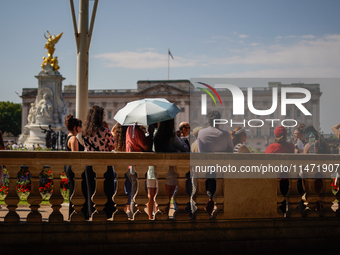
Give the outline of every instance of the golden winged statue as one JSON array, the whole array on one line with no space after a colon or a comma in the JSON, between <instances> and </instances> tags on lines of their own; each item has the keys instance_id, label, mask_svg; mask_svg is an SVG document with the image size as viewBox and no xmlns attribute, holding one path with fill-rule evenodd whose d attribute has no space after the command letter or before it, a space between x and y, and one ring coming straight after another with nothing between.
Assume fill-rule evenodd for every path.
<instances>
[{"instance_id":1,"label":"golden winged statue","mask_svg":"<svg viewBox=\"0 0 340 255\"><path fill-rule=\"evenodd\" d=\"M44 66L48 63L53 67L54 71L57 71L60 67L58 66L58 62L57 57L52 58L55 50L55 45L59 40L63 34L64 33L61 33L58 35L57 36L53 35L50 34L48 30L47 32L49 36L47 38L44 32L44 36L47 40L47 41L44 48L45 48L48 50L47 57L43 57L43 61L41 66L43 70L44 68Z\"/></svg>"}]
</instances>

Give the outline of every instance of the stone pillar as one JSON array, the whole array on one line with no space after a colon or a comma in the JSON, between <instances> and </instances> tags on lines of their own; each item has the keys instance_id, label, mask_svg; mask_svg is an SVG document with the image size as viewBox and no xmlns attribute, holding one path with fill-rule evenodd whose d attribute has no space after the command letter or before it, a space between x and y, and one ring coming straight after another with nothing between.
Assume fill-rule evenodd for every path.
<instances>
[{"instance_id":1,"label":"stone pillar","mask_svg":"<svg viewBox=\"0 0 340 255\"><path fill-rule=\"evenodd\" d=\"M25 126L27 123L28 112L30 108L30 104L29 103L25 103L23 104L22 113L22 122L21 133L25 132L24 131Z\"/></svg>"}]
</instances>

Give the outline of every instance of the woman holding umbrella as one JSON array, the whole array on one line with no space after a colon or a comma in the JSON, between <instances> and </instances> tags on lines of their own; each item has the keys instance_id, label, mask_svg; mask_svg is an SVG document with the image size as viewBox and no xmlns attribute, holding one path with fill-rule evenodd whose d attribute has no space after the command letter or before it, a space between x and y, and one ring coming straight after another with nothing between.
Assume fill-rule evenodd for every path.
<instances>
[{"instance_id":1,"label":"woman holding umbrella","mask_svg":"<svg viewBox=\"0 0 340 255\"><path fill-rule=\"evenodd\" d=\"M180 111L178 107L164 98L146 98L144 99L138 100L128 103L125 107L118 111L114 118L116 120L122 125L129 125L126 135L126 151L135 152L152 151L153 133L154 129L151 125L160 122L173 119ZM149 201L147 204L147 212L150 220L154 220L153 211L153 207L157 212L157 206L154 206L154 200L157 190L157 177L154 171L154 167L150 165L147 174L147 185ZM136 175L132 166L127 173L128 176L126 182L131 181L135 183ZM149 125L149 136L147 137L139 126L140 125ZM133 204L131 200L135 193L133 188L132 191L128 192L129 200ZM174 126L172 123L172 133L174 133ZM128 210L127 215L131 214ZM131 184L132 188L135 185ZM175 137L171 139L174 141ZM129 206L127 205L127 211ZM177 142L178 136L176 140Z\"/></svg>"}]
</instances>

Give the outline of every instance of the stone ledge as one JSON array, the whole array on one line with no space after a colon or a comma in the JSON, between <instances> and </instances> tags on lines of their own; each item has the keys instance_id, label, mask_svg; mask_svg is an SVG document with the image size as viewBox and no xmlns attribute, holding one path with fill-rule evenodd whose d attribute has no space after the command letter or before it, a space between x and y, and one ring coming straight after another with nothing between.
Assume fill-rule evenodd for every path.
<instances>
[{"instance_id":1,"label":"stone ledge","mask_svg":"<svg viewBox=\"0 0 340 255\"><path fill-rule=\"evenodd\" d=\"M201 254L213 252L230 253L266 252L270 253L275 251L275 254L285 251L303 252L319 250L323 252L332 250L340 236L340 218L306 219L285 219L235 220L201 221L162 221L117 223L119 222L91 222L79 223L67 222L60 224L53 223L31 224L24 223L16 224L0 224L0 240L6 240L2 245L2 251L10 253L16 248L19 240L21 245L27 245L31 252L48 247L49 254L71 254L83 252L87 253L91 252L122 253L134 250L139 253L150 254L150 249L154 252L170 250L174 253Z\"/></svg>"}]
</instances>

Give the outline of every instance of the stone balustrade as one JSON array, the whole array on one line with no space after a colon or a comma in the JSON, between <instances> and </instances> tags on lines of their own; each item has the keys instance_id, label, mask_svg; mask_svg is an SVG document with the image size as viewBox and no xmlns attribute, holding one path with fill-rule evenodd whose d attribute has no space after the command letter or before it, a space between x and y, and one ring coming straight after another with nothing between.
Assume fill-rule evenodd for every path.
<instances>
[{"instance_id":1,"label":"stone balustrade","mask_svg":"<svg viewBox=\"0 0 340 255\"><path fill-rule=\"evenodd\" d=\"M45 165L49 165L54 175L53 183L54 191L50 199L53 211L49 217L49 222L60 223L66 221L60 211L63 198L60 192L60 179L59 175L63 170L65 165L71 165L74 173L75 189L72 199L76 213L72 215L70 222L84 222L85 218L81 211L82 206L85 200L81 189L82 175L86 166L92 166L96 176L96 190L92 200L95 205L96 211L93 216L93 222L111 221L116 222L128 222L128 217L124 210L128 199L124 189L125 174L128 170L128 165L135 165L138 176L138 191L135 199L138 211L131 220L138 221L148 221L148 216L145 212L145 204L149 201L146 187L146 173L149 166L154 166L157 175L158 187L155 201L158 205L159 210L155 216L155 221L173 219L177 221L194 219L198 220L213 219L219 220L242 219L271 219L287 217L334 217L339 216L339 206L335 199L340 200L339 193L333 194L331 187L331 172L328 177L321 179L316 175L310 175L308 179L297 178L297 175L278 178L224 178L216 179L217 189L214 198L214 209L213 214L208 213L205 209L209 200L206 190L206 179L192 179L190 173L190 153L124 153L102 152L54 152L0 151L0 163L6 166L10 176L10 183L9 192L5 200L9 211L4 219L5 223L20 223L20 218L16 211L19 200L16 190L17 173L22 165L27 165L31 174L31 193L28 198L31 211L27 217L27 222L36 223L42 222L42 217L38 209L42 200L39 190L39 174ZM340 155L303 155L281 154L230 154L214 153L212 159L221 160L235 166L250 166L262 164L292 164L305 166L310 163L317 164L335 164L340 162ZM111 218L107 218L104 212L105 205L108 201L104 191L105 175L107 171L107 166L113 166L116 176L116 192L113 197L116 209ZM176 212L166 213L166 207L169 202L165 187L166 177L170 167L178 174L177 180L178 184L174 200L178 208ZM191 154L192 160L198 160L205 157L200 154ZM192 195L188 190L194 181L198 183ZM194 218L190 213L191 206L197 207Z\"/></svg>"}]
</instances>

